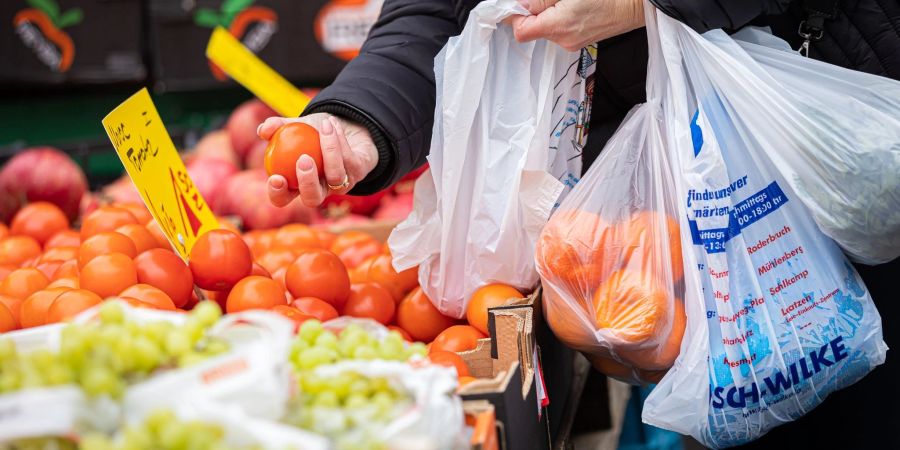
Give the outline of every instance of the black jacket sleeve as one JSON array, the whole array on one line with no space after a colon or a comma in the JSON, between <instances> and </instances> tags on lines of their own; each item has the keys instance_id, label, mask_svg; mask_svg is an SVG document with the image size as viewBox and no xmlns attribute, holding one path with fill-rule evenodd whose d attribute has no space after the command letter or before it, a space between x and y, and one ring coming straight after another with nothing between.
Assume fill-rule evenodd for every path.
<instances>
[{"instance_id":1,"label":"black jacket sleeve","mask_svg":"<svg viewBox=\"0 0 900 450\"><path fill-rule=\"evenodd\" d=\"M447 0L386 0L379 19L373 27L358 56L345 67L332 85L320 92L302 114L326 112L358 122L369 130L378 150L379 158L377 166L365 179L358 183L351 193L357 195L371 194L386 187L425 162L432 131L435 103L434 58L450 37L461 32L462 15L468 10L459 3Z\"/></svg>"},{"instance_id":2,"label":"black jacket sleeve","mask_svg":"<svg viewBox=\"0 0 900 450\"><path fill-rule=\"evenodd\" d=\"M792 0L651 0L654 5L668 15L684 23L699 32L705 32L713 29L722 28L730 30L736 30L746 25L759 16L780 14L786 11Z\"/></svg>"}]
</instances>

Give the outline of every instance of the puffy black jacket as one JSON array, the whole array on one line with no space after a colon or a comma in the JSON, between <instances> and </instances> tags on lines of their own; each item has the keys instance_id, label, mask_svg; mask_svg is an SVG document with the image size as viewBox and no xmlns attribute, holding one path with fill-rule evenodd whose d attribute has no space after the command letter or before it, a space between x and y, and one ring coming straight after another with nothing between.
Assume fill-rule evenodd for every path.
<instances>
[{"instance_id":1,"label":"puffy black jacket","mask_svg":"<svg viewBox=\"0 0 900 450\"><path fill-rule=\"evenodd\" d=\"M431 135L435 102L433 59L449 38L460 33L469 12L480 0L385 0L382 14L357 58L350 62L333 84L318 95L304 113L328 112L356 120L369 128L379 151L379 163L373 172L354 189L355 194L366 194L382 189L425 162ZM810 56L846 67L900 79L900 3L896 0L842 0L836 18L827 22L822 40L813 43ZM590 136L584 155L587 168L630 107L643 101L647 54L644 30L637 30L600 43L602 58L615 64L598 64ZM751 23L771 26L776 34L798 46L801 40L796 31L806 14L800 0L652 0L658 8L701 32L716 28L736 29Z\"/></svg>"}]
</instances>

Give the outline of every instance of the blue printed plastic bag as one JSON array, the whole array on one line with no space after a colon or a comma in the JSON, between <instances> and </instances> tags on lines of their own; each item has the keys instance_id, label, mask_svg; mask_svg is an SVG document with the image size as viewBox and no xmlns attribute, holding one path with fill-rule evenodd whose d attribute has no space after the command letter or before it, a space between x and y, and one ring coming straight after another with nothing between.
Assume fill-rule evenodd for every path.
<instances>
[{"instance_id":1,"label":"blue printed plastic bag","mask_svg":"<svg viewBox=\"0 0 900 450\"><path fill-rule=\"evenodd\" d=\"M674 161L685 266L687 328L678 360L646 400L642 419L649 424L691 435L708 447L721 448L749 442L777 426L795 420L820 404L830 393L853 384L884 361L887 348L882 339L881 319L861 279L835 242L822 233L805 205L762 148L776 148L790 153L790 141L780 139L780 133L761 133L746 124L753 118L737 105L756 95L783 109L791 109L784 96L745 69L748 59L736 56L740 46L727 50L711 42L680 23L650 8L647 19L652 67L664 60L664 69L651 70L651 85L665 91L663 104L667 142Z\"/></svg>"}]
</instances>

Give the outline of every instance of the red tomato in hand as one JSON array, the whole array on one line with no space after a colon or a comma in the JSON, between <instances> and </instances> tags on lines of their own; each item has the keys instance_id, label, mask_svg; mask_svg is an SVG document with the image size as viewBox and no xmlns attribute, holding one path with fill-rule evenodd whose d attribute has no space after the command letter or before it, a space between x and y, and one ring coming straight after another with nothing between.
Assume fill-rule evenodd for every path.
<instances>
[{"instance_id":1,"label":"red tomato in hand","mask_svg":"<svg viewBox=\"0 0 900 450\"><path fill-rule=\"evenodd\" d=\"M351 294L343 309L344 315L361 318L370 318L386 325L392 320L395 312L395 303L389 291L380 285L375 283L359 283L351 286Z\"/></svg>"},{"instance_id":2,"label":"red tomato in hand","mask_svg":"<svg viewBox=\"0 0 900 450\"><path fill-rule=\"evenodd\" d=\"M320 178L324 178L324 167L318 132L312 126L298 122L293 122L284 125L277 130L269 141L264 158L264 166L269 176L277 174L284 176L287 181L289 189L298 190L298 180L296 174L296 164L301 155L309 155L315 163Z\"/></svg>"},{"instance_id":3,"label":"red tomato in hand","mask_svg":"<svg viewBox=\"0 0 900 450\"><path fill-rule=\"evenodd\" d=\"M195 284L203 289L220 291L229 289L252 272L252 256L249 248L240 236L232 231L219 229L209 231L201 235L191 250L189 266L192 273Z\"/></svg>"},{"instance_id":4,"label":"red tomato in hand","mask_svg":"<svg viewBox=\"0 0 900 450\"><path fill-rule=\"evenodd\" d=\"M350 295L350 282L346 267L336 255L326 250L317 249L308 251L297 257L293 263L289 266L285 275L285 283L289 291L295 298L308 297L315 297L326 301L340 311Z\"/></svg>"}]
</instances>

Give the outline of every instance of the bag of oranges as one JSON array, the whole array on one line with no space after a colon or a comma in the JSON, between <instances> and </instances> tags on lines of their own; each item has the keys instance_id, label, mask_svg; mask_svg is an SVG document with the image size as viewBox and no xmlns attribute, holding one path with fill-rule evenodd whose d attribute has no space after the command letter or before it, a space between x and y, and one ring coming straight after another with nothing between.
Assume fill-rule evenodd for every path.
<instances>
[{"instance_id":1,"label":"bag of oranges","mask_svg":"<svg viewBox=\"0 0 900 450\"><path fill-rule=\"evenodd\" d=\"M635 108L607 145L598 159L561 205L542 232L536 247L536 261L544 289L544 311L548 323L558 337L568 345L585 353L596 368L610 376L633 383L657 382L678 356L685 325L682 278L684 272L672 174L659 125L660 103L652 101Z\"/></svg>"}]
</instances>

